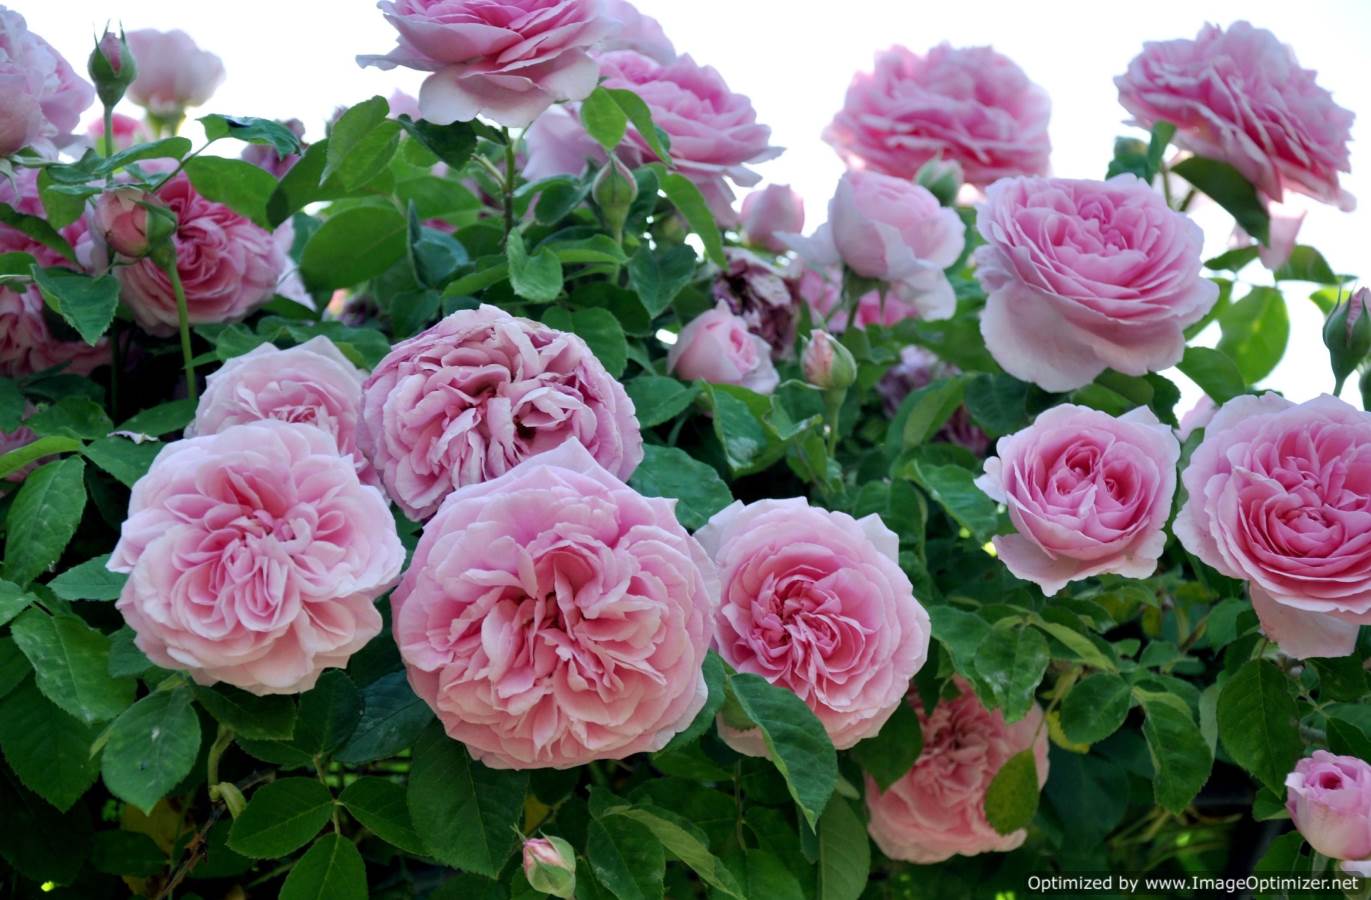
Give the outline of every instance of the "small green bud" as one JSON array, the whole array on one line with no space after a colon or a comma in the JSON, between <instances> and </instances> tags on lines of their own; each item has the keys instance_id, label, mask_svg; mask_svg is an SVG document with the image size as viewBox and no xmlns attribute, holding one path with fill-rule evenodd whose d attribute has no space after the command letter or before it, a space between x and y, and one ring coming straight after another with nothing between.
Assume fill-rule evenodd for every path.
<instances>
[{"instance_id":1,"label":"small green bud","mask_svg":"<svg viewBox=\"0 0 1371 900\"><path fill-rule=\"evenodd\" d=\"M915 182L930 191L944 207L954 205L963 180L963 169L957 161L934 158L923 164L916 173Z\"/></svg>"},{"instance_id":2,"label":"small green bud","mask_svg":"<svg viewBox=\"0 0 1371 900\"><path fill-rule=\"evenodd\" d=\"M1323 331L1323 338L1329 352L1331 368L1338 388L1371 351L1371 316L1367 315L1368 307L1371 303L1371 289L1362 286L1345 304L1340 303L1327 318Z\"/></svg>"},{"instance_id":3,"label":"small green bud","mask_svg":"<svg viewBox=\"0 0 1371 900\"><path fill-rule=\"evenodd\" d=\"M523 868L527 881L535 890L560 898L572 898L575 893L575 876L576 862L574 850L568 842L558 837L541 837L527 840L523 846Z\"/></svg>"},{"instance_id":4,"label":"small green bud","mask_svg":"<svg viewBox=\"0 0 1371 900\"><path fill-rule=\"evenodd\" d=\"M857 369L855 361L848 349L823 330L814 330L802 354L801 363L804 376L809 383L825 391L845 391L856 381Z\"/></svg>"},{"instance_id":5,"label":"small green bud","mask_svg":"<svg viewBox=\"0 0 1371 900\"><path fill-rule=\"evenodd\" d=\"M637 196L638 188L632 173L625 164L612 155L596 177L592 186L592 198L601 215L605 227L616 236L621 235L631 207Z\"/></svg>"},{"instance_id":6,"label":"small green bud","mask_svg":"<svg viewBox=\"0 0 1371 900\"><path fill-rule=\"evenodd\" d=\"M88 61L88 72L104 107L112 108L122 99L127 88L137 78L137 68L135 60L122 31L117 36L107 29L98 41Z\"/></svg>"}]
</instances>

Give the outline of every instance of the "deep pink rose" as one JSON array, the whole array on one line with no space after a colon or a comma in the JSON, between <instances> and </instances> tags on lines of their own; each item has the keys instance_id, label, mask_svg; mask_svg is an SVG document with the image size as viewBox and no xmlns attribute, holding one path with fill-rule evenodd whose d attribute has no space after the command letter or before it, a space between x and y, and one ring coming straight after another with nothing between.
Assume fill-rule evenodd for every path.
<instances>
[{"instance_id":1,"label":"deep pink rose","mask_svg":"<svg viewBox=\"0 0 1371 900\"><path fill-rule=\"evenodd\" d=\"M22 214L46 218L38 192L37 184L39 169L23 167L16 169L13 179L0 176L0 203L6 203ZM19 252L30 254L43 267L78 268L77 263L16 228L0 223L0 253ZM74 249L88 233L88 216L84 213L77 219L58 231Z\"/></svg>"},{"instance_id":2,"label":"deep pink rose","mask_svg":"<svg viewBox=\"0 0 1371 900\"><path fill-rule=\"evenodd\" d=\"M556 101L581 100L595 88L599 69L586 51L609 33L614 24L605 14L600 0L389 0L382 0L377 5L400 34L396 48L384 56L358 56L358 63L388 69L398 66L432 73L421 86L419 100L424 119L439 124L468 121L481 114L507 127L525 127Z\"/></svg>"},{"instance_id":3,"label":"deep pink rose","mask_svg":"<svg viewBox=\"0 0 1371 900\"><path fill-rule=\"evenodd\" d=\"M59 327L72 333L69 340L53 334L50 318L55 324L61 320L47 309L37 286L29 285L0 286L0 376L15 377L36 373L61 364L65 372L84 375L109 362L110 354L107 340L103 338L94 346L88 345L63 321Z\"/></svg>"},{"instance_id":4,"label":"deep pink rose","mask_svg":"<svg viewBox=\"0 0 1371 900\"><path fill-rule=\"evenodd\" d=\"M940 158L954 161L961 165L966 182L983 187L1006 176L1047 174L1051 147L1047 129L1051 105L1046 93L1031 81L1015 63L988 47L955 48L943 43L922 56L898 45L877 55L873 72L856 74L848 90L844 105L823 135L851 166L912 180L924 162Z\"/></svg>"},{"instance_id":5,"label":"deep pink rose","mask_svg":"<svg viewBox=\"0 0 1371 900\"><path fill-rule=\"evenodd\" d=\"M1174 534L1191 553L1226 576L1248 581L1254 607L1267 633L1291 656L1343 656L1353 651L1359 624L1371 623L1371 415L1328 395L1297 405L1271 392L1261 396L1239 396L1224 404L1209 423L1181 478L1188 495L1172 526Z\"/></svg>"},{"instance_id":6,"label":"deep pink rose","mask_svg":"<svg viewBox=\"0 0 1371 900\"><path fill-rule=\"evenodd\" d=\"M136 635L136 645L159 667L188 671L199 684L225 682L257 694L296 693L310 689L323 669L341 666L382 629L382 620L372 601L396 583L405 555L381 491L359 483L350 459L338 455L333 439L322 429L268 419L169 444L133 488L128 516L108 565L111 571L131 574L116 605Z\"/></svg>"},{"instance_id":7,"label":"deep pink rose","mask_svg":"<svg viewBox=\"0 0 1371 900\"><path fill-rule=\"evenodd\" d=\"M28 147L47 157L70 143L84 111L95 99L94 90L50 44L27 29L26 21L19 13L0 6L0 158Z\"/></svg>"},{"instance_id":8,"label":"deep pink rose","mask_svg":"<svg viewBox=\"0 0 1371 900\"><path fill-rule=\"evenodd\" d=\"M1292 50L1268 31L1239 20L1226 30L1206 24L1195 38L1145 43L1142 52L1130 62L1127 72L1115 79L1121 103L1143 128L1164 120L1177 126L1176 143L1193 152L1230 163L1270 199L1280 201L1287 188L1350 211L1356 200L1339 185L1339 173L1350 171L1348 143L1354 114L1336 104L1328 92L1316 84L1314 71L1300 68Z\"/></svg>"},{"instance_id":9,"label":"deep pink rose","mask_svg":"<svg viewBox=\"0 0 1371 900\"><path fill-rule=\"evenodd\" d=\"M1189 218L1170 209L1161 195L1134 175L1120 175L1106 181L1029 178L1008 179L991 186L977 216L977 228L986 242L974 252L976 275L989 294L980 327L990 353L1007 372L1055 393L1085 386L1107 368L1138 376L1177 364L1184 352L1184 328L1203 317L1218 298L1218 286L1200 275L1203 233Z\"/></svg>"},{"instance_id":10,"label":"deep pink rose","mask_svg":"<svg viewBox=\"0 0 1371 900\"><path fill-rule=\"evenodd\" d=\"M1032 748L1040 788L1048 777L1048 737L1041 708L1035 704L1024 718L1007 725L1001 711L985 708L968 685L958 679L959 697L940 701L931 714L924 712L916 696L909 697L922 725L923 748L913 768L884 793L869 775L866 780L866 798L870 817L868 831L877 845L889 858L923 864L937 863L956 855L971 856L987 852L1005 852L1019 847L1027 836L1026 828L1002 836L987 822L983 807L987 788L1004 763L1018 752Z\"/></svg>"},{"instance_id":11,"label":"deep pink rose","mask_svg":"<svg viewBox=\"0 0 1371 900\"><path fill-rule=\"evenodd\" d=\"M198 47L190 36L181 30L161 31L153 29L143 29L126 33L126 38L135 60L138 74L128 91L128 99L157 116L179 116L186 108L204 105L226 77L224 67L219 57Z\"/></svg>"},{"instance_id":12,"label":"deep pink rose","mask_svg":"<svg viewBox=\"0 0 1371 900\"><path fill-rule=\"evenodd\" d=\"M187 436L214 434L241 423L270 419L314 425L332 436L338 453L351 458L362 482L379 486L379 478L356 444L362 404L362 385L365 377L327 337L317 336L302 344L284 351L265 343L245 354L230 359L209 376L197 408L195 420L187 430Z\"/></svg>"},{"instance_id":13,"label":"deep pink rose","mask_svg":"<svg viewBox=\"0 0 1371 900\"><path fill-rule=\"evenodd\" d=\"M286 250L270 233L223 204L211 201L198 194L184 174L177 174L155 194L176 215L179 224L173 238L191 324L220 323L243 318L272 297L289 268ZM166 336L175 332L178 320L176 299L168 277L152 259L146 259L113 269L122 286L122 298L131 310L137 323L149 333Z\"/></svg>"},{"instance_id":14,"label":"deep pink rose","mask_svg":"<svg viewBox=\"0 0 1371 900\"><path fill-rule=\"evenodd\" d=\"M876 733L904 699L911 678L926 662L931 622L898 562L898 538L875 514L856 520L844 513L812 507L802 498L734 503L715 515L696 535L719 569L722 602L715 623L715 646L721 657L739 672L755 674L800 696L819 718L837 749L845 749ZM721 724L720 733L733 748L752 755L766 755L759 731L737 732Z\"/></svg>"},{"instance_id":15,"label":"deep pink rose","mask_svg":"<svg viewBox=\"0 0 1371 900\"><path fill-rule=\"evenodd\" d=\"M1164 527L1171 511L1180 449L1174 434L1145 406L1117 418L1103 412L1066 403L1043 412L1029 427L1000 439L976 484L986 495L1007 506L1017 533L992 538L999 558L1016 577L1037 583L1048 597L1060 591L1067 583L1107 572L1137 579L1152 576L1166 541Z\"/></svg>"},{"instance_id":16,"label":"deep pink rose","mask_svg":"<svg viewBox=\"0 0 1371 900\"><path fill-rule=\"evenodd\" d=\"M718 583L706 554L675 520L674 501L640 496L603 467L574 439L523 463L492 480L457 489L425 527L406 575L392 597L393 631L415 692L433 708L450 736L462 742L484 764L499 768L566 768L661 748L673 735L687 726L702 707L708 692L701 672L718 597Z\"/></svg>"},{"instance_id":17,"label":"deep pink rose","mask_svg":"<svg viewBox=\"0 0 1371 900\"><path fill-rule=\"evenodd\" d=\"M632 402L581 338L488 306L455 312L424 332L396 345L365 382L360 446L377 469L390 496L411 519L422 520L434 514L445 496L457 488L480 483L503 474L527 458L553 449L571 438L580 442L616 477L628 479L643 457L642 440Z\"/></svg>"},{"instance_id":18,"label":"deep pink rose","mask_svg":"<svg viewBox=\"0 0 1371 900\"><path fill-rule=\"evenodd\" d=\"M731 312L726 303L720 302L715 308L695 317L681 331L668 352L668 370L684 380L705 380L712 383L739 385L765 395L774 391L780 380L771 359L770 347L764 339L750 331L745 320Z\"/></svg>"},{"instance_id":19,"label":"deep pink rose","mask_svg":"<svg viewBox=\"0 0 1371 900\"><path fill-rule=\"evenodd\" d=\"M1298 831L1315 851L1333 859L1357 862L1371 860L1371 764L1355 757L1335 755L1323 750L1315 750L1311 756L1301 759L1286 778L1287 798L1286 807Z\"/></svg>"},{"instance_id":20,"label":"deep pink rose","mask_svg":"<svg viewBox=\"0 0 1371 900\"><path fill-rule=\"evenodd\" d=\"M741 228L744 239L751 245L777 253L784 253L788 246L776 236L781 233L798 233L802 231L805 219L803 198L793 189L787 185L771 184L762 189L751 192L744 199L741 206Z\"/></svg>"},{"instance_id":21,"label":"deep pink rose","mask_svg":"<svg viewBox=\"0 0 1371 900\"><path fill-rule=\"evenodd\" d=\"M663 64L673 63L677 56L673 44L665 34L661 25L655 18L645 15L627 0L605 0L606 15L616 23L609 34L599 45L601 51L632 50Z\"/></svg>"}]
</instances>

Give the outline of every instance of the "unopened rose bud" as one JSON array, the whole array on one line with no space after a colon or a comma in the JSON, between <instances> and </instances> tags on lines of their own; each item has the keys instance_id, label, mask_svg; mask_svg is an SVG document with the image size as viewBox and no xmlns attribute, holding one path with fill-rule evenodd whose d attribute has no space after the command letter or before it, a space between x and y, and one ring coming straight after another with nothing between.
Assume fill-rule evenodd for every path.
<instances>
[{"instance_id":1,"label":"unopened rose bud","mask_svg":"<svg viewBox=\"0 0 1371 900\"><path fill-rule=\"evenodd\" d=\"M1338 305L1326 320L1323 332L1323 338L1329 352L1331 367L1339 390L1345 380L1371 351L1371 317L1366 309L1371 302L1371 289L1363 287L1354 293L1347 303Z\"/></svg>"},{"instance_id":2,"label":"unopened rose bud","mask_svg":"<svg viewBox=\"0 0 1371 900\"><path fill-rule=\"evenodd\" d=\"M954 204L963 180L963 171L961 165L955 160L947 160L935 158L928 161L922 165L916 174L916 183L928 190L936 197L943 206L950 206Z\"/></svg>"},{"instance_id":3,"label":"unopened rose bud","mask_svg":"<svg viewBox=\"0 0 1371 900\"><path fill-rule=\"evenodd\" d=\"M850 352L827 332L822 330L814 330L802 354L801 363L804 376L809 383L825 391L844 391L855 381L857 372L855 362Z\"/></svg>"},{"instance_id":4,"label":"unopened rose bud","mask_svg":"<svg viewBox=\"0 0 1371 900\"><path fill-rule=\"evenodd\" d=\"M88 60L88 71L102 104L107 107L113 107L122 99L128 87L137 77L137 66L122 30L118 36L106 29Z\"/></svg>"},{"instance_id":5,"label":"unopened rose bud","mask_svg":"<svg viewBox=\"0 0 1371 900\"><path fill-rule=\"evenodd\" d=\"M138 259L149 255L160 245L168 241L175 230L176 223L173 214L148 193L135 188L118 188L101 194L94 205L94 225L112 251L130 259Z\"/></svg>"},{"instance_id":6,"label":"unopened rose bud","mask_svg":"<svg viewBox=\"0 0 1371 900\"><path fill-rule=\"evenodd\" d=\"M523 846L523 868L527 881L535 890L560 898L573 898L575 891L575 852L568 842L558 837L542 837L526 840Z\"/></svg>"},{"instance_id":7,"label":"unopened rose bud","mask_svg":"<svg viewBox=\"0 0 1371 900\"><path fill-rule=\"evenodd\" d=\"M592 187L592 198L600 212L605 226L615 236L621 235L631 207L638 194L637 185L632 173L625 164L612 155L596 177Z\"/></svg>"}]
</instances>

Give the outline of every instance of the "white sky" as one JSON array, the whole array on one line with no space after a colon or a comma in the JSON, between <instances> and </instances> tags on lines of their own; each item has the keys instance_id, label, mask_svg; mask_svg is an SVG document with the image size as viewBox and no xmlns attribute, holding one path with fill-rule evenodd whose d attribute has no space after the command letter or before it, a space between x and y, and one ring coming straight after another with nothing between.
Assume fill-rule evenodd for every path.
<instances>
[{"instance_id":1,"label":"white sky","mask_svg":"<svg viewBox=\"0 0 1371 900\"><path fill-rule=\"evenodd\" d=\"M869 66L873 52L897 42L919 51L944 40L960 45L990 44L1019 63L1052 96L1053 171L1065 177L1102 177L1124 116L1111 79L1123 71L1144 40L1192 36L1206 20L1224 24L1243 17L1277 33L1342 105L1360 114L1353 131L1352 174L1343 183L1363 204L1351 215L1312 203L1300 239L1321 249L1337 272L1371 275L1371 82L1366 73L1371 36L1371 3L1366 0L1307 0L1297 3L1256 0L1155 0L1131 6L1093 2L1026 2L1022 0L935 3L900 0L845 0L836 4L805 0L635 0L641 10L659 19L679 50L719 69L733 90L747 94L785 154L759 168L768 181L791 184L805 196L810 228L820 221L842 165L818 135L840 105L852 72ZM229 78L204 111L301 119L315 138L334 107L400 88L415 91L420 73L358 68L354 55L389 51L395 33L367 0L237 0L230 4L182 0L9 0L35 30L83 70L94 32L112 16L126 27L182 28L224 60ZM1318 331L1322 322L1303 285L1287 287L1292 323L1291 351L1266 383L1301 401L1332 387ZM1215 250L1222 249L1228 235L1222 214L1198 212ZM1199 393L1187 382L1182 411ZM1344 395L1355 399L1355 384Z\"/></svg>"}]
</instances>

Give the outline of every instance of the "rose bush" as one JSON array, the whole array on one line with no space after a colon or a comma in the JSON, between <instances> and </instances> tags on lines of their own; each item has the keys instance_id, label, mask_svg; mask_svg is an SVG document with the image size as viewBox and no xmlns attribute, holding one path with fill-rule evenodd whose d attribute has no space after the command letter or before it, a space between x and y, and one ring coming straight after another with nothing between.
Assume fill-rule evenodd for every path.
<instances>
[{"instance_id":1,"label":"rose bush","mask_svg":"<svg viewBox=\"0 0 1371 900\"><path fill-rule=\"evenodd\" d=\"M729 65L683 45L625 0L387 0L376 17L401 35L392 54L362 61L428 73L416 101L375 73L378 96L281 120L206 112L224 66L182 31L105 32L88 53L90 82L14 12L0 7L0 878L6 896L76 898L695 898L840 900L1030 895L1030 874L1371 876L1371 642L1371 294L1300 238L1300 213L1279 204L1288 189L1329 203L1307 218L1341 214L1350 116L1273 35L1242 23L1144 47L1116 85L1134 124L1096 171L1049 174L1048 95L991 48L890 49L854 80L824 136L850 167L825 199L762 182L759 165L776 154L764 111L728 86ZM1286 350L1300 281L1326 314L1327 372L1309 347L1292 347L1333 392L1310 400L1267 378ZM1232 216L1229 250L1209 259L1190 205L1201 194Z\"/></svg>"}]
</instances>

